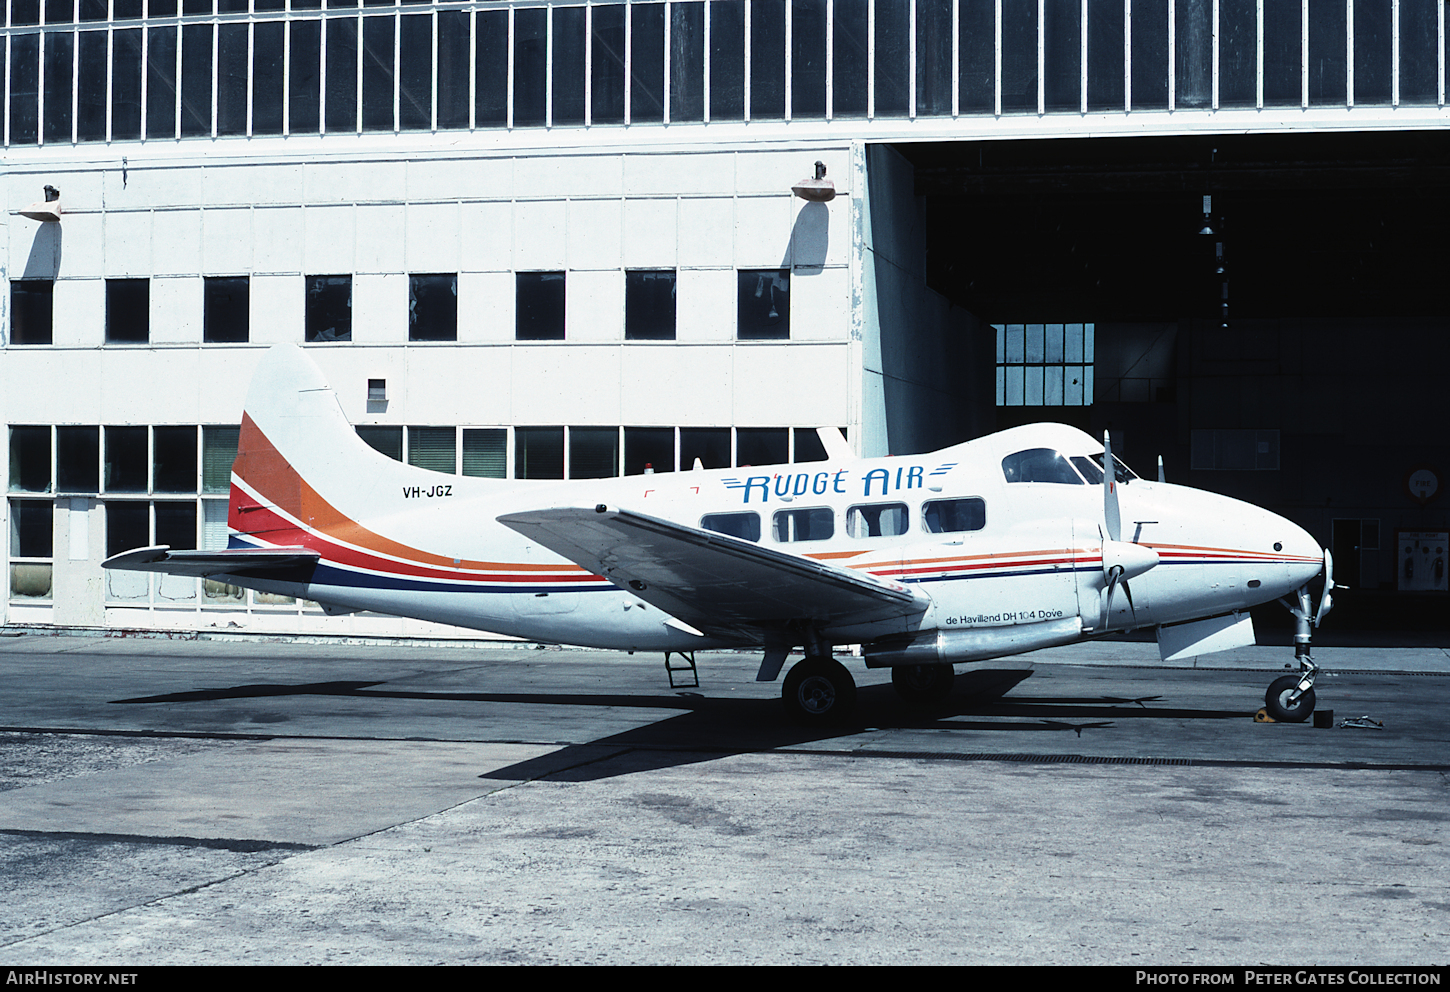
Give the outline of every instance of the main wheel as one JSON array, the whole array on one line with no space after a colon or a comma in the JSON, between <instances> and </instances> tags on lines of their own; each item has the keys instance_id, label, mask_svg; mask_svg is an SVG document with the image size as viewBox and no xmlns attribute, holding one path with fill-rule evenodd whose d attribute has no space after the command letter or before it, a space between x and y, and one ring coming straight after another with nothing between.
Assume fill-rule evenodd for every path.
<instances>
[{"instance_id":1,"label":"main wheel","mask_svg":"<svg viewBox=\"0 0 1450 992\"><path fill-rule=\"evenodd\" d=\"M844 666L830 658L814 656L803 659L791 668L784 681L782 698L788 712L796 721L809 725L835 724L847 719L854 708L856 693L855 681Z\"/></svg>"},{"instance_id":2,"label":"main wheel","mask_svg":"<svg viewBox=\"0 0 1450 992\"><path fill-rule=\"evenodd\" d=\"M954 679L954 667L949 664L893 666L891 671L893 686L902 699L912 705L929 705L943 702L950 694Z\"/></svg>"},{"instance_id":3,"label":"main wheel","mask_svg":"<svg viewBox=\"0 0 1450 992\"><path fill-rule=\"evenodd\" d=\"M1297 687L1300 681L1300 676L1283 676L1270 684L1265 696L1265 704L1268 715L1278 722L1303 722L1309 718L1315 708L1315 695L1312 689L1305 690L1292 704L1289 700L1290 695Z\"/></svg>"}]
</instances>

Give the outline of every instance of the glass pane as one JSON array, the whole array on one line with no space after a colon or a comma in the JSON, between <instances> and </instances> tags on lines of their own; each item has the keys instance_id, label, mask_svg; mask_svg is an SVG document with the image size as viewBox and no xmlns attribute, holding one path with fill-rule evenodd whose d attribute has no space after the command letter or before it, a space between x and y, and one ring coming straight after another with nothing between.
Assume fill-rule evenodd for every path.
<instances>
[{"instance_id":1,"label":"glass pane","mask_svg":"<svg viewBox=\"0 0 1450 992\"><path fill-rule=\"evenodd\" d=\"M828 508L811 508L807 509L777 511L772 517L772 537L778 542L791 542L828 540L834 535L834 513Z\"/></svg>"},{"instance_id":2,"label":"glass pane","mask_svg":"<svg viewBox=\"0 0 1450 992\"><path fill-rule=\"evenodd\" d=\"M751 104L750 111L752 119L783 119L785 110L785 0L751 0Z\"/></svg>"},{"instance_id":3,"label":"glass pane","mask_svg":"<svg viewBox=\"0 0 1450 992\"><path fill-rule=\"evenodd\" d=\"M776 270L741 270L738 274L737 336L743 340L788 339L790 314L789 295L789 269Z\"/></svg>"},{"instance_id":4,"label":"glass pane","mask_svg":"<svg viewBox=\"0 0 1450 992\"><path fill-rule=\"evenodd\" d=\"M400 17L399 48L399 128L406 130L426 130L432 128L433 27L431 15L413 15Z\"/></svg>"},{"instance_id":5,"label":"glass pane","mask_svg":"<svg viewBox=\"0 0 1450 992\"><path fill-rule=\"evenodd\" d=\"M833 48L833 98L832 115L838 117L864 117L867 111L867 86L869 78L869 52L868 48L869 0L835 0L832 36Z\"/></svg>"},{"instance_id":6,"label":"glass pane","mask_svg":"<svg viewBox=\"0 0 1450 992\"><path fill-rule=\"evenodd\" d=\"M139 28L114 32L111 107L111 125L113 137L117 140L134 140L140 138L141 114L141 60L142 34Z\"/></svg>"},{"instance_id":7,"label":"glass pane","mask_svg":"<svg viewBox=\"0 0 1450 992\"><path fill-rule=\"evenodd\" d=\"M711 58L710 67L710 116L712 120L744 120L744 0L715 0L709 6Z\"/></svg>"},{"instance_id":8,"label":"glass pane","mask_svg":"<svg viewBox=\"0 0 1450 992\"><path fill-rule=\"evenodd\" d=\"M463 429L462 475L489 478L506 478L507 431L501 428L495 429Z\"/></svg>"},{"instance_id":9,"label":"glass pane","mask_svg":"<svg viewBox=\"0 0 1450 992\"><path fill-rule=\"evenodd\" d=\"M17 500L10 502L11 522L11 555L17 557L47 558L52 556L53 526L53 503L48 500Z\"/></svg>"},{"instance_id":10,"label":"glass pane","mask_svg":"<svg viewBox=\"0 0 1450 992\"><path fill-rule=\"evenodd\" d=\"M352 311L351 276L311 276L306 279L305 338L310 342L351 341Z\"/></svg>"},{"instance_id":11,"label":"glass pane","mask_svg":"<svg viewBox=\"0 0 1450 992\"><path fill-rule=\"evenodd\" d=\"M874 99L874 115L878 117L905 116L909 110L909 52L911 24L909 3L885 2L875 4L874 68L875 72Z\"/></svg>"},{"instance_id":12,"label":"glass pane","mask_svg":"<svg viewBox=\"0 0 1450 992\"><path fill-rule=\"evenodd\" d=\"M10 567L10 595L12 599L50 599L52 595L53 565L46 563L12 563Z\"/></svg>"},{"instance_id":13,"label":"glass pane","mask_svg":"<svg viewBox=\"0 0 1450 992\"><path fill-rule=\"evenodd\" d=\"M176 131L176 44L178 27L147 28L147 61L146 134L148 138L174 138Z\"/></svg>"},{"instance_id":14,"label":"glass pane","mask_svg":"<svg viewBox=\"0 0 1450 992\"><path fill-rule=\"evenodd\" d=\"M327 52L326 59L326 102L325 125L328 131L338 133L354 133L357 129L357 79L358 63L357 22L351 19L328 19L325 23Z\"/></svg>"},{"instance_id":15,"label":"glass pane","mask_svg":"<svg viewBox=\"0 0 1450 992\"><path fill-rule=\"evenodd\" d=\"M92 31L79 34L76 73L76 137L78 141L105 140L107 107L107 37L104 31Z\"/></svg>"},{"instance_id":16,"label":"glass pane","mask_svg":"<svg viewBox=\"0 0 1450 992\"><path fill-rule=\"evenodd\" d=\"M1134 109L1168 109L1168 0L1132 0L1132 104Z\"/></svg>"},{"instance_id":17,"label":"glass pane","mask_svg":"<svg viewBox=\"0 0 1450 992\"><path fill-rule=\"evenodd\" d=\"M197 433L195 427L155 427L153 442L154 449L153 491L173 493L197 492Z\"/></svg>"},{"instance_id":18,"label":"glass pane","mask_svg":"<svg viewBox=\"0 0 1450 992\"><path fill-rule=\"evenodd\" d=\"M784 464L788 462L788 432L786 428L739 428L737 432L737 449L736 464L741 467Z\"/></svg>"},{"instance_id":19,"label":"glass pane","mask_svg":"<svg viewBox=\"0 0 1450 992\"><path fill-rule=\"evenodd\" d=\"M45 63L44 67L45 107L44 134L46 141L68 143L72 138L72 92L74 36L68 33L52 33L45 36Z\"/></svg>"},{"instance_id":20,"label":"glass pane","mask_svg":"<svg viewBox=\"0 0 1450 992\"><path fill-rule=\"evenodd\" d=\"M1392 0L1355 0L1353 33L1354 55L1354 104L1359 105L1389 105L1392 98L1393 53L1393 21ZM1402 12L1402 38L1404 25Z\"/></svg>"},{"instance_id":21,"label":"glass pane","mask_svg":"<svg viewBox=\"0 0 1450 992\"><path fill-rule=\"evenodd\" d=\"M928 502L923 508L923 520L927 530L932 533L964 532L982 529L985 525L985 502L979 498L966 498Z\"/></svg>"},{"instance_id":22,"label":"glass pane","mask_svg":"<svg viewBox=\"0 0 1450 992\"><path fill-rule=\"evenodd\" d=\"M673 428L625 427L625 475L638 475L647 472L660 473L673 471L675 456L675 432Z\"/></svg>"},{"instance_id":23,"label":"glass pane","mask_svg":"<svg viewBox=\"0 0 1450 992\"><path fill-rule=\"evenodd\" d=\"M244 23L228 23L220 25L217 43L217 134L222 135L242 135L247 133L248 33L248 26Z\"/></svg>"},{"instance_id":24,"label":"glass pane","mask_svg":"<svg viewBox=\"0 0 1450 992\"><path fill-rule=\"evenodd\" d=\"M545 122L547 91L547 8L515 8L514 17L514 44L513 125L517 127L530 126L542 126Z\"/></svg>"},{"instance_id":25,"label":"glass pane","mask_svg":"<svg viewBox=\"0 0 1450 992\"><path fill-rule=\"evenodd\" d=\"M104 476L104 488L109 492L145 492L147 487L149 458L146 427L106 427L104 434L105 453Z\"/></svg>"},{"instance_id":26,"label":"glass pane","mask_svg":"<svg viewBox=\"0 0 1450 992\"><path fill-rule=\"evenodd\" d=\"M203 500L202 505L202 532L201 549L206 550L223 550L229 545L228 514L228 502L223 500Z\"/></svg>"},{"instance_id":27,"label":"glass pane","mask_svg":"<svg viewBox=\"0 0 1450 992\"><path fill-rule=\"evenodd\" d=\"M564 479L564 428L560 427L519 427L515 429L515 479Z\"/></svg>"},{"instance_id":28,"label":"glass pane","mask_svg":"<svg viewBox=\"0 0 1450 992\"><path fill-rule=\"evenodd\" d=\"M761 535L761 527L759 515L753 512L707 514L701 518L700 525L702 529L757 543Z\"/></svg>"},{"instance_id":29,"label":"glass pane","mask_svg":"<svg viewBox=\"0 0 1450 992\"><path fill-rule=\"evenodd\" d=\"M177 502L158 501L154 504L156 543L167 545L173 550L194 550L197 544L197 516L195 501ZM188 579L190 577L167 577ZM189 581L194 585L194 579Z\"/></svg>"},{"instance_id":30,"label":"glass pane","mask_svg":"<svg viewBox=\"0 0 1450 992\"><path fill-rule=\"evenodd\" d=\"M1437 100L1438 45L1437 0L1400 0L1400 103L1405 104L1434 104Z\"/></svg>"},{"instance_id":31,"label":"glass pane","mask_svg":"<svg viewBox=\"0 0 1450 992\"><path fill-rule=\"evenodd\" d=\"M182 136L209 136L211 132L213 30L210 24L193 24L182 27L182 77L181 130Z\"/></svg>"},{"instance_id":32,"label":"glass pane","mask_svg":"<svg viewBox=\"0 0 1450 992\"><path fill-rule=\"evenodd\" d=\"M495 127L505 125L507 120L508 36L508 12L504 10L483 10L476 13L476 89L475 122L478 127Z\"/></svg>"},{"instance_id":33,"label":"glass pane","mask_svg":"<svg viewBox=\"0 0 1450 992\"><path fill-rule=\"evenodd\" d=\"M54 283L48 280L18 280L11 282L11 343L19 345L34 344L50 344L52 340L53 300Z\"/></svg>"},{"instance_id":34,"label":"glass pane","mask_svg":"<svg viewBox=\"0 0 1450 992\"><path fill-rule=\"evenodd\" d=\"M1254 107L1257 101L1257 0L1219 0L1219 106L1224 107Z\"/></svg>"},{"instance_id":35,"label":"glass pane","mask_svg":"<svg viewBox=\"0 0 1450 992\"><path fill-rule=\"evenodd\" d=\"M592 65L591 74L592 104L591 108L592 120L596 123L622 123L624 119L625 10L622 4L593 7L591 34Z\"/></svg>"},{"instance_id":36,"label":"glass pane","mask_svg":"<svg viewBox=\"0 0 1450 992\"><path fill-rule=\"evenodd\" d=\"M240 427L222 426L207 426L202 428L203 438L202 492L207 493L229 493L232 466L237 454Z\"/></svg>"},{"instance_id":37,"label":"glass pane","mask_svg":"<svg viewBox=\"0 0 1450 992\"><path fill-rule=\"evenodd\" d=\"M9 491L49 492L51 484L51 429L47 426L19 426L10 428L9 445Z\"/></svg>"},{"instance_id":38,"label":"glass pane","mask_svg":"<svg viewBox=\"0 0 1450 992\"><path fill-rule=\"evenodd\" d=\"M665 5L661 3L631 4L631 56L630 113L632 122L662 122L664 110L664 61Z\"/></svg>"},{"instance_id":39,"label":"glass pane","mask_svg":"<svg viewBox=\"0 0 1450 992\"><path fill-rule=\"evenodd\" d=\"M1345 0L1309 0L1309 53L1308 80L1310 105L1347 105L1347 76L1346 72L1347 24Z\"/></svg>"},{"instance_id":40,"label":"glass pane","mask_svg":"<svg viewBox=\"0 0 1450 992\"><path fill-rule=\"evenodd\" d=\"M371 17L363 19L362 84L362 126L364 131L390 131L394 129L394 20L390 17Z\"/></svg>"},{"instance_id":41,"label":"glass pane","mask_svg":"<svg viewBox=\"0 0 1450 992\"><path fill-rule=\"evenodd\" d=\"M571 427L569 431L569 477L575 479L609 478L619 475L618 467L619 441L617 428L607 427Z\"/></svg>"},{"instance_id":42,"label":"glass pane","mask_svg":"<svg viewBox=\"0 0 1450 992\"><path fill-rule=\"evenodd\" d=\"M1001 34L1002 56L1002 112L1007 113L1036 113L1038 89L1037 80L1037 55L1038 33L1036 0L1002 0L1002 30Z\"/></svg>"},{"instance_id":43,"label":"glass pane","mask_svg":"<svg viewBox=\"0 0 1450 992\"><path fill-rule=\"evenodd\" d=\"M456 430L452 427L433 427L411 426L407 429L408 451L408 465L447 474L456 474Z\"/></svg>"},{"instance_id":44,"label":"glass pane","mask_svg":"<svg viewBox=\"0 0 1450 992\"><path fill-rule=\"evenodd\" d=\"M907 532L909 515L905 504L892 503L857 506L849 508L847 516L847 535L853 538L899 536Z\"/></svg>"},{"instance_id":45,"label":"glass pane","mask_svg":"<svg viewBox=\"0 0 1450 992\"><path fill-rule=\"evenodd\" d=\"M672 121L681 122L699 121L703 119L704 46L704 3L693 0L693 2L676 2L671 5L670 116Z\"/></svg>"},{"instance_id":46,"label":"glass pane","mask_svg":"<svg viewBox=\"0 0 1450 992\"><path fill-rule=\"evenodd\" d=\"M1175 103L1176 107L1209 108L1212 101L1213 11L1212 0L1177 0L1175 11L1176 22L1175 31Z\"/></svg>"},{"instance_id":47,"label":"glass pane","mask_svg":"<svg viewBox=\"0 0 1450 992\"><path fill-rule=\"evenodd\" d=\"M109 501L105 504L107 536L107 556L151 545L149 518L149 504L145 501Z\"/></svg>"},{"instance_id":48,"label":"glass pane","mask_svg":"<svg viewBox=\"0 0 1450 992\"><path fill-rule=\"evenodd\" d=\"M555 125L583 125L585 118L585 57L587 49L586 26L586 12L584 7L558 7L553 10L552 84L553 88L552 120ZM440 102L442 98L442 82L440 78ZM440 62L442 34L440 29Z\"/></svg>"},{"instance_id":49,"label":"glass pane","mask_svg":"<svg viewBox=\"0 0 1450 992\"><path fill-rule=\"evenodd\" d=\"M1264 39L1263 68L1263 91L1265 105L1299 106L1302 99L1301 88L1302 54L1301 49L1302 27L1301 10L1298 4L1279 3L1263 5L1263 35ZM1340 45L1341 60L1343 53L1343 39Z\"/></svg>"},{"instance_id":50,"label":"glass pane","mask_svg":"<svg viewBox=\"0 0 1450 992\"><path fill-rule=\"evenodd\" d=\"M1044 108L1049 111L1079 111L1081 106L1081 7L1078 0L1046 0L1043 13L1044 47Z\"/></svg>"},{"instance_id":51,"label":"glass pane","mask_svg":"<svg viewBox=\"0 0 1450 992\"><path fill-rule=\"evenodd\" d=\"M469 124L469 109L470 13L466 11L443 11L438 14L437 119L438 128L466 128Z\"/></svg>"},{"instance_id":52,"label":"glass pane","mask_svg":"<svg viewBox=\"0 0 1450 992\"><path fill-rule=\"evenodd\" d=\"M630 271L626 273L625 334L627 340L673 340L675 336L675 271Z\"/></svg>"},{"instance_id":53,"label":"glass pane","mask_svg":"<svg viewBox=\"0 0 1450 992\"><path fill-rule=\"evenodd\" d=\"M1125 38L1124 9L1122 3L1095 3L1088 6L1088 105L1090 110L1124 110Z\"/></svg>"},{"instance_id":54,"label":"glass pane","mask_svg":"<svg viewBox=\"0 0 1450 992\"><path fill-rule=\"evenodd\" d=\"M204 322L204 341L212 343L243 343L249 339L249 277L209 277L205 279Z\"/></svg>"},{"instance_id":55,"label":"glass pane","mask_svg":"<svg viewBox=\"0 0 1450 992\"><path fill-rule=\"evenodd\" d=\"M39 107L39 34L20 34L10 36L9 140L11 144L28 144L36 142L38 134Z\"/></svg>"},{"instance_id":56,"label":"glass pane","mask_svg":"<svg viewBox=\"0 0 1450 992\"><path fill-rule=\"evenodd\" d=\"M100 427L87 427L58 427L56 434L57 458L56 462L57 492L93 494L100 492Z\"/></svg>"},{"instance_id":57,"label":"glass pane","mask_svg":"<svg viewBox=\"0 0 1450 992\"><path fill-rule=\"evenodd\" d=\"M516 274L516 340L563 340L565 336L566 281L564 272L521 272Z\"/></svg>"},{"instance_id":58,"label":"glass pane","mask_svg":"<svg viewBox=\"0 0 1450 992\"><path fill-rule=\"evenodd\" d=\"M284 45L286 26L280 21L257 23L254 28L252 69L253 78L251 134L259 135L278 135L282 134L284 97Z\"/></svg>"},{"instance_id":59,"label":"glass pane","mask_svg":"<svg viewBox=\"0 0 1450 992\"><path fill-rule=\"evenodd\" d=\"M793 0L790 5L792 54L791 91L791 113L794 118L823 118L826 110L826 0Z\"/></svg>"},{"instance_id":60,"label":"glass pane","mask_svg":"<svg viewBox=\"0 0 1450 992\"><path fill-rule=\"evenodd\" d=\"M409 321L409 339L416 341L452 341L457 339L457 274L410 276Z\"/></svg>"},{"instance_id":61,"label":"glass pane","mask_svg":"<svg viewBox=\"0 0 1450 992\"><path fill-rule=\"evenodd\" d=\"M357 426L355 429L359 437L373 449L397 461L403 461L403 428L399 426Z\"/></svg>"},{"instance_id":62,"label":"glass pane","mask_svg":"<svg viewBox=\"0 0 1450 992\"><path fill-rule=\"evenodd\" d=\"M828 456L818 434L814 429L804 428L794 428L793 433L794 440L793 461L797 463L824 461L828 460Z\"/></svg>"},{"instance_id":63,"label":"glass pane","mask_svg":"<svg viewBox=\"0 0 1450 992\"><path fill-rule=\"evenodd\" d=\"M682 471L692 470L696 459L700 460L704 469L727 468L731 466L731 440L729 428L682 428L680 432L680 466Z\"/></svg>"}]
</instances>

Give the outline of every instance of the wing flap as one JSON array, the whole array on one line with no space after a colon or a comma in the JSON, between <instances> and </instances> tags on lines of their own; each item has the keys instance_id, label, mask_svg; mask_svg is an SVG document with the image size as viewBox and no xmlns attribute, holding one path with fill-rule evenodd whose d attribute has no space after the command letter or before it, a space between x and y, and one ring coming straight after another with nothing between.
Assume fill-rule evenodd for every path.
<instances>
[{"instance_id":1,"label":"wing flap","mask_svg":"<svg viewBox=\"0 0 1450 992\"><path fill-rule=\"evenodd\" d=\"M157 572L198 577L207 577L220 574L240 574L313 565L320 559L319 553L303 548L251 549L231 549L211 551L189 550L170 551L169 546L154 546L121 553L104 560L103 568Z\"/></svg>"},{"instance_id":2,"label":"wing flap","mask_svg":"<svg viewBox=\"0 0 1450 992\"><path fill-rule=\"evenodd\" d=\"M841 622L868 623L920 614L930 602L923 594L903 584L767 548L754 543L627 510L601 506L594 508L553 508L500 515L499 522L638 596L642 600L705 632L715 634L757 633L763 629L784 627L796 621L828 626Z\"/></svg>"}]
</instances>

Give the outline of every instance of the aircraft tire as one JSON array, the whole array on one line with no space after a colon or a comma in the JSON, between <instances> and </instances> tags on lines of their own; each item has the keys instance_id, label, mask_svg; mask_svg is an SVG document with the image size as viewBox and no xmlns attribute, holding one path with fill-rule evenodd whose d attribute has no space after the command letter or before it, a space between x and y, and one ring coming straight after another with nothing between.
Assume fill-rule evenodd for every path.
<instances>
[{"instance_id":1,"label":"aircraft tire","mask_svg":"<svg viewBox=\"0 0 1450 992\"><path fill-rule=\"evenodd\" d=\"M788 713L797 722L806 725L829 725L838 724L848 719L854 709L856 697L856 686L853 678L845 667L831 658L811 656L795 664L786 675L782 691L782 698Z\"/></svg>"},{"instance_id":2,"label":"aircraft tire","mask_svg":"<svg viewBox=\"0 0 1450 992\"><path fill-rule=\"evenodd\" d=\"M1288 703L1288 696L1299 684L1300 676L1283 676L1270 684L1265 696L1265 707L1270 717L1277 722L1297 723L1306 721L1313 712L1315 705L1315 695L1312 689L1306 690L1291 707Z\"/></svg>"},{"instance_id":3,"label":"aircraft tire","mask_svg":"<svg viewBox=\"0 0 1450 992\"><path fill-rule=\"evenodd\" d=\"M949 664L895 666L891 668L893 686L901 698L909 704L919 706L941 703L950 695L954 679L954 667Z\"/></svg>"}]
</instances>

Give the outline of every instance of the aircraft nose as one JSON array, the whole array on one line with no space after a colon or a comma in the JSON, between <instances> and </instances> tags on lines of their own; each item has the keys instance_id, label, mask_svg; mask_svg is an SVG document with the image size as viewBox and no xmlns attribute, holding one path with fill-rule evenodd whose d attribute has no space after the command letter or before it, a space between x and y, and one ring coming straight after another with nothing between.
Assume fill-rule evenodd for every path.
<instances>
[{"instance_id":1,"label":"aircraft nose","mask_svg":"<svg viewBox=\"0 0 1450 992\"><path fill-rule=\"evenodd\" d=\"M1324 567L1324 551L1313 537L1300 526L1276 514L1273 518L1274 529L1284 536L1275 539L1275 551L1282 555L1294 588L1304 585L1318 576Z\"/></svg>"}]
</instances>

